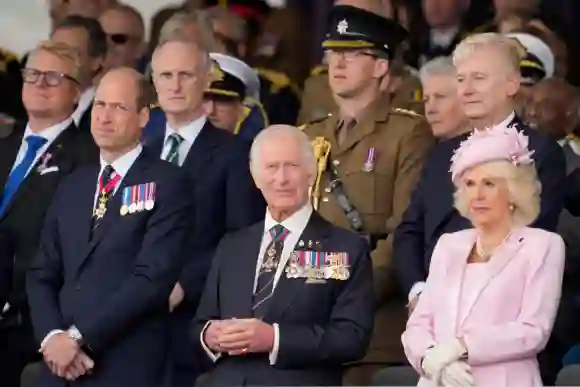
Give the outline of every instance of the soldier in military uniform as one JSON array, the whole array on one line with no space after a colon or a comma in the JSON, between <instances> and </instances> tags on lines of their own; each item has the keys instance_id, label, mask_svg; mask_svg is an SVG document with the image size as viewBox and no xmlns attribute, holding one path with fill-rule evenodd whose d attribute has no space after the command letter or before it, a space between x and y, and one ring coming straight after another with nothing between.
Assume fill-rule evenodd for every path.
<instances>
[{"instance_id":1,"label":"soldier in military uniform","mask_svg":"<svg viewBox=\"0 0 580 387\"><path fill-rule=\"evenodd\" d=\"M406 320L405 299L395 294L391 257L392 234L407 206L427 153L435 143L430 130L423 117L413 112L392 107L389 100L381 91L381 86L389 77L391 58L395 58L396 48L406 36L406 31L395 22L368 11L345 5L337 5L331 10L329 31L323 45L329 72L329 84L339 108L331 116L305 126L303 130L312 139L318 161L319 172L311 193L313 204L323 217L335 224L358 232L371 244L377 309L373 339L368 353L363 361L349 366L345 375L345 385L369 385L375 369L405 362L400 339Z\"/></svg>"}]
</instances>

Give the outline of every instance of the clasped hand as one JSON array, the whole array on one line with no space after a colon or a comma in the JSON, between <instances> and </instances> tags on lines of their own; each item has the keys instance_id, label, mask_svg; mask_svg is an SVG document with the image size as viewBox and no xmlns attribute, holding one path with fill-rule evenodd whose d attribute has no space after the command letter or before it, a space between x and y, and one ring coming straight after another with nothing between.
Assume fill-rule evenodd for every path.
<instances>
[{"instance_id":1,"label":"clasped hand","mask_svg":"<svg viewBox=\"0 0 580 387\"><path fill-rule=\"evenodd\" d=\"M274 343L274 327L258 319L230 319L228 320L216 320L211 322L204 332L204 341L209 348L215 352L228 354L234 356L250 353L263 353L272 351Z\"/></svg>"},{"instance_id":2,"label":"clasped hand","mask_svg":"<svg viewBox=\"0 0 580 387\"><path fill-rule=\"evenodd\" d=\"M45 362L53 374L73 381L83 375L90 373L94 367L94 362L81 350L76 342L65 333L59 333L50 338L49 340L41 351Z\"/></svg>"}]
</instances>

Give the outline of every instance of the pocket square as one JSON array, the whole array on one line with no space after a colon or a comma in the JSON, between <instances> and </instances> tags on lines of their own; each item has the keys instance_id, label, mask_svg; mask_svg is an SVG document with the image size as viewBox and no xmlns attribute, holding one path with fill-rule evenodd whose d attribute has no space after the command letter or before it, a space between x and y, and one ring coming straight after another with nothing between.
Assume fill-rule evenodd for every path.
<instances>
[{"instance_id":1,"label":"pocket square","mask_svg":"<svg viewBox=\"0 0 580 387\"><path fill-rule=\"evenodd\" d=\"M41 170L39 172L40 175L44 175L50 173L59 171L59 167L57 166L50 166L52 167L48 167Z\"/></svg>"}]
</instances>

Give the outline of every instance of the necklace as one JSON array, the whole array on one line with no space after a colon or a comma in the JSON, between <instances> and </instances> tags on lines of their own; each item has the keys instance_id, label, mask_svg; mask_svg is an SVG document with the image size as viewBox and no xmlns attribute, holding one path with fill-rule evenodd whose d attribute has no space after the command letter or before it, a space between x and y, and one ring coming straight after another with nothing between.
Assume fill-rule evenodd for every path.
<instances>
[{"instance_id":1,"label":"necklace","mask_svg":"<svg viewBox=\"0 0 580 387\"><path fill-rule=\"evenodd\" d=\"M510 237L512 233L511 230L510 231L500 243L488 251L483 247L480 236L478 235L476 239L475 246L476 251L477 255L481 257L483 259L489 259L494 253L496 249L506 242L509 237Z\"/></svg>"}]
</instances>

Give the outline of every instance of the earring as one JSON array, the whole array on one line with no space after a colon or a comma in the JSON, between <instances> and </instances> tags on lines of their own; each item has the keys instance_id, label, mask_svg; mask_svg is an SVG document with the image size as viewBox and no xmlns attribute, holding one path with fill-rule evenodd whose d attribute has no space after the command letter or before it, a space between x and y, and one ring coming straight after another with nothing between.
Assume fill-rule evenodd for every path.
<instances>
[{"instance_id":1,"label":"earring","mask_svg":"<svg viewBox=\"0 0 580 387\"><path fill-rule=\"evenodd\" d=\"M516 207L512 204L509 205L509 209L512 213L513 212L515 208Z\"/></svg>"}]
</instances>

